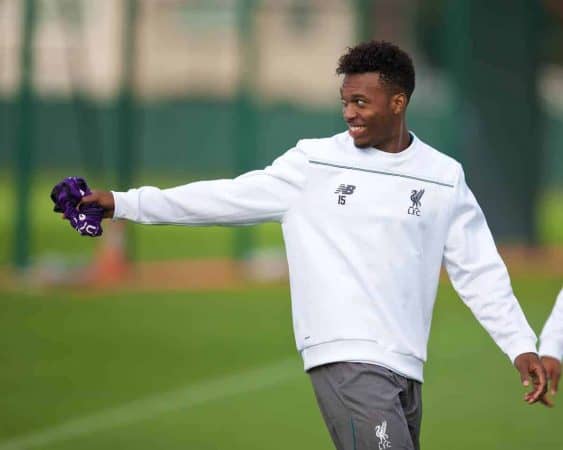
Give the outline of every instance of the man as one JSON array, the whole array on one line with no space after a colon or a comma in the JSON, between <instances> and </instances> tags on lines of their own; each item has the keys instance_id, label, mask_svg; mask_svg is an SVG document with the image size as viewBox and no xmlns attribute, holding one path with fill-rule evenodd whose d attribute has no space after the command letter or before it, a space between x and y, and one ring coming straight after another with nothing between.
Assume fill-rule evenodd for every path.
<instances>
[{"instance_id":1,"label":"man","mask_svg":"<svg viewBox=\"0 0 563 450\"><path fill-rule=\"evenodd\" d=\"M418 450L421 415L421 387L427 342L442 260L459 295L518 369L525 386L532 380L536 387L524 397L529 404L538 401L545 391L545 374L535 350L536 338L512 292L506 268L498 254L482 212L466 184L460 164L422 142L406 128L405 113L416 82L411 58L395 45L374 40L351 48L340 58L337 73L343 76L340 93L347 131L329 138L302 140L264 170L253 171L234 179L197 182L165 190L147 186L125 192L97 192L82 199L84 204L98 203L106 210L106 216L148 224L223 225L246 225L275 220L282 225L289 266L295 338L332 439L337 449L397 448Z\"/></svg>"},{"instance_id":2,"label":"man","mask_svg":"<svg viewBox=\"0 0 563 450\"><path fill-rule=\"evenodd\" d=\"M557 393L559 380L561 375L561 361L563 358L563 288L558 296L552 312L545 324L540 337L540 345L539 352L541 356L541 361L547 373L547 378L550 382L550 392L553 396ZM544 402L549 406L553 404L550 400L544 398Z\"/></svg>"}]
</instances>

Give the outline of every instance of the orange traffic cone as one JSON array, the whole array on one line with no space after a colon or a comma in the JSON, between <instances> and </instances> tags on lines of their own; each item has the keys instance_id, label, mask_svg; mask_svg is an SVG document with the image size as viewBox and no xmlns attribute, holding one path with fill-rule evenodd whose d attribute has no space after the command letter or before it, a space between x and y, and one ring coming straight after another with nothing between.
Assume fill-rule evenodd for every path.
<instances>
[{"instance_id":1,"label":"orange traffic cone","mask_svg":"<svg viewBox=\"0 0 563 450\"><path fill-rule=\"evenodd\" d=\"M90 282L97 285L105 285L114 284L125 281L130 276L130 265L127 260L125 246L126 222L112 222L108 221L105 226L104 233L94 261L93 266L89 271L87 279Z\"/></svg>"}]
</instances>

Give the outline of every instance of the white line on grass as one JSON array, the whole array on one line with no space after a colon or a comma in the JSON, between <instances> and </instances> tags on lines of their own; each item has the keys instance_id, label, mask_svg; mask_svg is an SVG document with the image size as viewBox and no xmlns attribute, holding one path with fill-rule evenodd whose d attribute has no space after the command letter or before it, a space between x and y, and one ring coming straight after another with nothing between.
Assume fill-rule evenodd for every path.
<instances>
[{"instance_id":1,"label":"white line on grass","mask_svg":"<svg viewBox=\"0 0 563 450\"><path fill-rule=\"evenodd\" d=\"M72 419L58 425L25 435L14 438L0 443L0 450L23 450L43 446L47 444L68 440L83 435L143 421L168 412L194 407L211 401L272 386L290 379L302 373L295 368L295 359L287 359L275 364L218 378L208 381L184 387L174 391L153 395L76 419Z\"/></svg>"}]
</instances>

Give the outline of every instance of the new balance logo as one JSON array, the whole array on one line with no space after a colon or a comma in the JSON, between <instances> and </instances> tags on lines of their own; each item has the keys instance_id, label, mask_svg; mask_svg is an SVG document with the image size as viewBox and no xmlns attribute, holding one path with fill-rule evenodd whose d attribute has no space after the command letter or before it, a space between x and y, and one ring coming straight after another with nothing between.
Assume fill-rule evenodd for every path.
<instances>
[{"instance_id":1,"label":"new balance logo","mask_svg":"<svg viewBox=\"0 0 563 450\"><path fill-rule=\"evenodd\" d=\"M335 194L336 194L340 193L345 195L349 195L353 194L356 187L357 186L351 185L340 184L338 188L336 189Z\"/></svg>"},{"instance_id":2,"label":"new balance logo","mask_svg":"<svg viewBox=\"0 0 563 450\"><path fill-rule=\"evenodd\" d=\"M340 184L334 193L337 194L341 194L338 197L337 201L339 205L345 205L346 203L346 196L348 195L352 195L357 187L353 185Z\"/></svg>"},{"instance_id":3,"label":"new balance logo","mask_svg":"<svg viewBox=\"0 0 563 450\"><path fill-rule=\"evenodd\" d=\"M425 190L423 189L419 189L421 190L412 190L411 193L410 200L412 201L412 205L408 210L408 214L411 215L420 216L421 212L420 209L422 205L421 203L421 199L424 194Z\"/></svg>"}]
</instances>

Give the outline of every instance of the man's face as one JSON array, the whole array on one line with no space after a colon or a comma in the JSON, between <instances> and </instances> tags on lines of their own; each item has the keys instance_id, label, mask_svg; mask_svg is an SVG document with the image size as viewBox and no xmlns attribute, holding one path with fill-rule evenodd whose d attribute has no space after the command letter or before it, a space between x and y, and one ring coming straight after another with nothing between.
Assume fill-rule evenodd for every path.
<instances>
[{"instance_id":1,"label":"man's face","mask_svg":"<svg viewBox=\"0 0 563 450\"><path fill-rule=\"evenodd\" d=\"M345 75L340 89L344 119L348 125L348 130L356 146L362 148L372 147L381 148L392 138L395 126L400 117L393 109L397 107L393 102L393 97L388 88L380 81L379 74L375 72Z\"/></svg>"}]
</instances>

